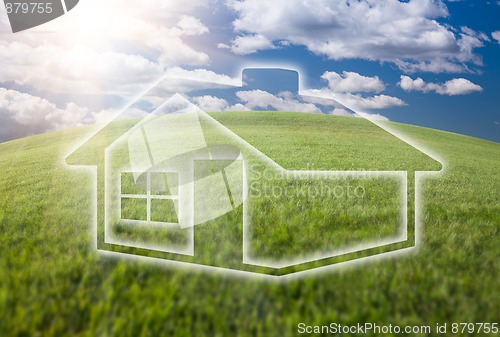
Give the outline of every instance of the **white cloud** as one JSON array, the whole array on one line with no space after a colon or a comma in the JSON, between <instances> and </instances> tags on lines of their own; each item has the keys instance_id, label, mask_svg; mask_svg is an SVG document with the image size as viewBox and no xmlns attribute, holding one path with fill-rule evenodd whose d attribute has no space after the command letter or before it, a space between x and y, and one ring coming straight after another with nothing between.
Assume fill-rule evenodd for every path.
<instances>
[{"instance_id":1,"label":"white cloud","mask_svg":"<svg viewBox=\"0 0 500 337\"><path fill-rule=\"evenodd\" d=\"M0 88L0 119L2 122L0 128L0 141L61 129L82 125L84 120L89 119L94 121L92 113L86 108L80 107L73 103L66 104L65 109L60 109L53 103L46 99L17 91Z\"/></svg>"},{"instance_id":2,"label":"white cloud","mask_svg":"<svg viewBox=\"0 0 500 337\"><path fill-rule=\"evenodd\" d=\"M262 90L253 90L251 91L240 91L236 93L237 97L241 100L248 109L275 109L279 111L296 112L308 112L321 113L321 110L315 105L311 103L303 103L293 99L282 97L288 95L285 93L279 97Z\"/></svg>"},{"instance_id":3,"label":"white cloud","mask_svg":"<svg viewBox=\"0 0 500 337\"><path fill-rule=\"evenodd\" d=\"M492 32L492 34L491 34L493 38L494 39L498 42L496 43L500 43L500 31L494 31L496 32Z\"/></svg>"},{"instance_id":4,"label":"white cloud","mask_svg":"<svg viewBox=\"0 0 500 337\"><path fill-rule=\"evenodd\" d=\"M365 113L361 115L360 114L352 113L344 109L340 108L336 108L329 114L336 116L350 117L363 118L367 118L371 120L380 121L390 121L389 118L379 114L375 114Z\"/></svg>"},{"instance_id":5,"label":"white cloud","mask_svg":"<svg viewBox=\"0 0 500 337\"><path fill-rule=\"evenodd\" d=\"M65 104L62 109L52 102L44 98L15 90L8 89L0 87L0 124L0 142L13 139L29 136L46 132L99 123L104 123L108 122L117 116L123 110L119 109L106 109L98 111L93 111L89 108L80 106L72 102ZM128 109L127 117L145 117L145 112L138 109Z\"/></svg>"},{"instance_id":6,"label":"white cloud","mask_svg":"<svg viewBox=\"0 0 500 337\"><path fill-rule=\"evenodd\" d=\"M467 94L484 91L482 87L476 84L475 84L468 80L463 78L453 79L448 81L444 83L443 88L444 86L444 93L448 95L462 95ZM440 91L437 92L441 93Z\"/></svg>"},{"instance_id":7,"label":"white cloud","mask_svg":"<svg viewBox=\"0 0 500 337\"><path fill-rule=\"evenodd\" d=\"M200 20L191 16L183 15L180 18L179 22L177 23L177 27L179 27L185 35L189 35L193 36L200 35L210 32L208 28L202 24Z\"/></svg>"},{"instance_id":8,"label":"white cloud","mask_svg":"<svg viewBox=\"0 0 500 337\"><path fill-rule=\"evenodd\" d=\"M224 111L232 111L236 112L243 111L250 111L250 109L244 105L239 103L237 104L236 104L225 109L227 110Z\"/></svg>"},{"instance_id":9,"label":"white cloud","mask_svg":"<svg viewBox=\"0 0 500 337\"><path fill-rule=\"evenodd\" d=\"M100 1L96 0L81 1L76 9L56 20L19 34L12 34L5 13L0 10L0 32L5 32L0 40L0 85L11 82L40 93L57 93L58 101L70 100L72 95L116 95L127 101L165 75L178 77L154 91L155 96L147 97L150 103L159 104L175 92L187 93L199 87L206 88L204 81L218 83L222 85L242 85L242 80L201 68L211 62L208 55L197 48L206 47L210 43L197 43L210 32L200 18L207 13L211 0L195 0L187 2L179 0L163 1L146 0L125 5L119 0ZM87 123L100 122L108 119L116 113L114 109L97 112L72 104L65 106L37 98L51 108L40 112L44 119L31 110L8 110L3 106L1 123L4 127L0 135L6 135L10 125L17 137ZM205 97L198 102L208 109L247 110L242 104L233 106ZM22 121L30 120L33 127L19 123L22 116L30 116ZM240 48L249 48L252 41L244 40ZM29 100L22 95L24 101L35 102L37 97L29 95ZM192 70L185 70L179 67L183 65L200 68ZM184 80L191 79L199 82Z\"/></svg>"},{"instance_id":10,"label":"white cloud","mask_svg":"<svg viewBox=\"0 0 500 337\"><path fill-rule=\"evenodd\" d=\"M477 85L466 79L462 78L456 78L448 81L442 84L434 83L430 83L426 82L420 78L414 80L407 76L401 76L401 81L399 82L399 86L406 91L433 92L443 95L450 95L448 96L471 94L471 93L480 92L483 90L481 86Z\"/></svg>"},{"instance_id":11,"label":"white cloud","mask_svg":"<svg viewBox=\"0 0 500 337\"><path fill-rule=\"evenodd\" d=\"M231 106L226 100L213 96L205 95L207 96L200 96L194 97L190 100L195 104L202 110L206 112L211 112L232 111L246 111L250 109L243 105L239 103Z\"/></svg>"},{"instance_id":12,"label":"white cloud","mask_svg":"<svg viewBox=\"0 0 500 337\"><path fill-rule=\"evenodd\" d=\"M337 93L328 88L324 88L322 89L312 89L304 90L302 94L306 95L320 97L334 100L347 107L356 111L378 109L383 109L400 106L405 106L406 104L404 101L396 97L385 95L385 94L365 97L359 94L345 93Z\"/></svg>"},{"instance_id":13,"label":"white cloud","mask_svg":"<svg viewBox=\"0 0 500 337\"><path fill-rule=\"evenodd\" d=\"M368 97L363 97L358 94L352 94L349 93L345 94L334 94L334 98L343 104L356 110L370 110L374 109L376 110L389 108L393 107L404 106L407 104L404 101L396 97L385 95L379 95Z\"/></svg>"},{"instance_id":14,"label":"white cloud","mask_svg":"<svg viewBox=\"0 0 500 337\"><path fill-rule=\"evenodd\" d=\"M333 115L338 116L342 116L351 117L356 116L356 115L352 113L345 109L341 108L334 108L331 112L330 114Z\"/></svg>"},{"instance_id":15,"label":"white cloud","mask_svg":"<svg viewBox=\"0 0 500 337\"><path fill-rule=\"evenodd\" d=\"M380 114L375 114L365 113L364 116L370 120L377 121L390 121L390 119Z\"/></svg>"},{"instance_id":16,"label":"white cloud","mask_svg":"<svg viewBox=\"0 0 500 337\"><path fill-rule=\"evenodd\" d=\"M1 11L0 12L0 33L8 33L8 26L9 24L7 14L3 10Z\"/></svg>"},{"instance_id":17,"label":"white cloud","mask_svg":"<svg viewBox=\"0 0 500 337\"><path fill-rule=\"evenodd\" d=\"M407 104L399 98L382 94L373 96L364 97L358 92L375 92L379 93L385 89L385 84L377 77L366 77L354 72L345 72L341 75L335 72L325 72L321 77L327 81L327 87L319 89L310 89L301 91L305 95L319 97L336 100L341 104L356 110L373 109L383 109L398 106L403 106ZM308 102L314 102L314 98L312 97L308 98Z\"/></svg>"},{"instance_id":18,"label":"white cloud","mask_svg":"<svg viewBox=\"0 0 500 337\"><path fill-rule=\"evenodd\" d=\"M439 23L437 19L449 16L447 7L442 0L378 1L367 0L353 1L332 1L328 0L298 1L278 0L272 1L250 0L227 0L227 6L238 14L233 23L235 32L241 36L230 44L234 52L238 50L235 41L243 41L247 36L250 40L256 37L265 42L243 50L248 53L275 47L273 41L286 41L294 45L303 45L315 54L324 55L333 60L353 58L393 62L406 71L417 71L448 72L467 71L470 65L481 65L481 59L474 53L475 49L483 46L484 34L477 33L470 29L462 29L461 33L448 26Z\"/></svg>"},{"instance_id":19,"label":"white cloud","mask_svg":"<svg viewBox=\"0 0 500 337\"><path fill-rule=\"evenodd\" d=\"M241 77L236 77L234 78L223 74L219 74L202 68L192 70L188 70L177 67L167 69L164 75L166 76L166 80L163 80L156 84L154 89L148 92L142 99L154 105L161 105L165 100L165 98L177 93L188 95L191 92L197 90L202 90L228 88L226 86L241 86L242 82Z\"/></svg>"},{"instance_id":20,"label":"white cloud","mask_svg":"<svg viewBox=\"0 0 500 337\"><path fill-rule=\"evenodd\" d=\"M227 85L240 86L242 85L242 81L240 77L236 77L234 78L223 74L219 74L209 70L201 68L192 70L188 70L178 67L174 67L166 70L165 75L171 77L176 77L193 80L206 82L223 84Z\"/></svg>"},{"instance_id":21,"label":"white cloud","mask_svg":"<svg viewBox=\"0 0 500 337\"><path fill-rule=\"evenodd\" d=\"M438 73L446 72L450 73L471 72L469 65L482 66L483 62L481 56L474 53L475 49L480 48L484 46L484 41L489 41L489 38L483 33L475 31L467 27L461 27L459 32L454 37L456 45L452 47L457 51L450 53L441 53L437 55L421 60L409 57L410 60L403 60L399 59L394 62L402 69L407 72L416 72L420 71ZM457 30L451 27L446 28L454 34Z\"/></svg>"},{"instance_id":22,"label":"white cloud","mask_svg":"<svg viewBox=\"0 0 500 337\"><path fill-rule=\"evenodd\" d=\"M321 77L328 82L328 86L332 91L337 92L346 92L350 93L359 92L375 92L379 93L385 89L385 85L377 76L373 77L366 77L354 72L350 72L344 71L341 75L335 72L325 72Z\"/></svg>"},{"instance_id":23,"label":"white cloud","mask_svg":"<svg viewBox=\"0 0 500 337\"><path fill-rule=\"evenodd\" d=\"M100 53L88 47L76 46L69 49L63 48L50 44L45 44L34 47L18 42L7 43L0 40L0 57L2 64L0 71L0 77L3 82L12 82L20 85L31 86L42 90L60 93L69 93L104 94L109 93L125 95L136 92L139 83L147 83L162 74L162 67L156 63L152 62L141 56L108 51Z\"/></svg>"},{"instance_id":24,"label":"white cloud","mask_svg":"<svg viewBox=\"0 0 500 337\"><path fill-rule=\"evenodd\" d=\"M206 95L206 96L193 97L192 102L197 105L200 109L206 112L220 111L224 111L229 107L229 103L225 100L214 96L210 96Z\"/></svg>"},{"instance_id":25,"label":"white cloud","mask_svg":"<svg viewBox=\"0 0 500 337\"><path fill-rule=\"evenodd\" d=\"M231 49L231 46L227 44L223 43L218 43L217 46L219 49Z\"/></svg>"},{"instance_id":26,"label":"white cloud","mask_svg":"<svg viewBox=\"0 0 500 337\"><path fill-rule=\"evenodd\" d=\"M104 2L96 0L86 0L79 3L77 8L60 18L22 33L14 34L9 33L3 34L0 43L0 57L2 64L0 71L0 79L2 83L12 82L46 91L61 93L81 93L118 94L124 96L137 93L141 84L148 84L161 77L167 68L183 65L198 66L209 64L210 60L206 53L194 49L189 41L210 31L194 14L198 9L208 5L209 0L195 0L188 3L178 0L159 2L150 0L124 5L121 1L111 0ZM3 14L0 18L0 31L10 31Z\"/></svg>"},{"instance_id":27,"label":"white cloud","mask_svg":"<svg viewBox=\"0 0 500 337\"><path fill-rule=\"evenodd\" d=\"M239 36L232 40L230 46L222 43L218 44L219 48L225 49L229 49L236 54L241 55L251 54L256 52L260 50L270 49L274 49L276 48L271 41L268 40L265 36L258 34L252 34L254 35Z\"/></svg>"}]
</instances>

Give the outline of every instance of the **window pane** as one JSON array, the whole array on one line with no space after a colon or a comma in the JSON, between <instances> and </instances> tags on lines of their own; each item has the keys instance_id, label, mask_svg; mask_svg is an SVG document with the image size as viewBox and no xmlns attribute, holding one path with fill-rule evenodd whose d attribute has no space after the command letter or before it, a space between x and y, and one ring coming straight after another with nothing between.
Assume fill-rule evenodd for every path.
<instances>
[{"instance_id":1,"label":"window pane","mask_svg":"<svg viewBox=\"0 0 500 337\"><path fill-rule=\"evenodd\" d=\"M155 172L151 172L151 194L161 196L174 196L178 195L178 177L177 173Z\"/></svg>"},{"instance_id":2,"label":"window pane","mask_svg":"<svg viewBox=\"0 0 500 337\"><path fill-rule=\"evenodd\" d=\"M134 220L147 221L147 200L145 199L126 198L122 198L121 203L121 218L128 220Z\"/></svg>"},{"instance_id":3,"label":"window pane","mask_svg":"<svg viewBox=\"0 0 500 337\"><path fill-rule=\"evenodd\" d=\"M161 199L151 199L151 221L155 222L174 223L178 223L177 211L178 209L177 200Z\"/></svg>"},{"instance_id":4,"label":"window pane","mask_svg":"<svg viewBox=\"0 0 500 337\"><path fill-rule=\"evenodd\" d=\"M122 172L121 177L121 194L140 195L147 195L147 185L146 174L135 174L131 172ZM134 175L139 177L136 182Z\"/></svg>"}]
</instances>

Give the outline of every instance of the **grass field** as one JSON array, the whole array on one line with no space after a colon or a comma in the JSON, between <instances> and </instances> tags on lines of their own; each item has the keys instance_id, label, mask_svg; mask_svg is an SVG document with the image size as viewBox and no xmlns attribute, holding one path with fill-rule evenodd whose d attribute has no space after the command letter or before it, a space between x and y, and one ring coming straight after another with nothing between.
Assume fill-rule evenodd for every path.
<instances>
[{"instance_id":1,"label":"grass field","mask_svg":"<svg viewBox=\"0 0 500 337\"><path fill-rule=\"evenodd\" d=\"M320 272L279 280L222 273L158 263L121 259L97 253L92 247L92 178L87 173L69 168L64 161L65 155L94 129L88 127L56 132L0 144L0 336L295 336L300 321L310 325L321 325L336 322L346 325L367 322L405 326L460 322L498 322L500 309L500 243L498 230L500 226L500 144L449 133L394 123L393 126L440 155L447 163L445 175L425 181L420 247L406 254L360 263L323 268ZM296 142L312 142L308 129L314 129L317 138L328 140L340 129L344 135L356 134L362 126L354 118L321 116L332 122L291 114L277 117L234 113L216 117L236 130L257 146L269 146L266 150L280 163L294 167L305 154L288 149L282 152L280 143L292 133L279 118L297 118ZM359 162L359 156L352 156L341 147L331 152L322 147L315 149L322 162L315 165L341 169L340 165L359 166L369 170L374 163L385 164L399 152L390 138L367 137L369 148L359 153L378 153ZM410 167L422 164L418 157L409 154L403 166ZM118 125L106 131L111 134L124 127ZM100 154L86 152L89 161ZM337 158L352 158L347 164ZM432 162L423 168L434 169ZM336 133L337 140L347 139ZM382 156L389 159L376 162Z\"/></svg>"}]
</instances>

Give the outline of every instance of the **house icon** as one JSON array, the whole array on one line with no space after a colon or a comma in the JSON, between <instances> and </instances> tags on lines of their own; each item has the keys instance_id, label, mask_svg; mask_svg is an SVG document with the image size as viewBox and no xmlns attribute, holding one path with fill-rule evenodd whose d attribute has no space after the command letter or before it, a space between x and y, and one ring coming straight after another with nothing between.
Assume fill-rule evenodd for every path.
<instances>
[{"instance_id":1,"label":"house icon","mask_svg":"<svg viewBox=\"0 0 500 337\"><path fill-rule=\"evenodd\" d=\"M133 256L142 256L207 266L276 275L282 275L412 247L416 244L416 219L420 203L419 184L426 172L440 171L441 164L434 155L396 136L384 127L359 115L333 99L300 95L298 73L280 69L246 69L243 74L243 85L204 82L185 78L166 77L111 122L99 130L68 156L67 164L92 167L96 185L96 241L98 250ZM213 112L201 108L208 102L225 102L225 109L248 106L268 112ZM340 122L355 125L350 132L316 133L315 129ZM383 158L374 145L381 139L393 148L394 158ZM352 117L324 116L325 111L334 108L349 111ZM340 139L355 140L357 145L346 150L333 144ZM332 149L338 150L339 156L314 156ZM298 132L307 132L300 138L293 136ZM279 112L294 107L293 113ZM248 97L262 98L252 103ZM309 114L294 113L303 110Z\"/></svg>"}]
</instances>

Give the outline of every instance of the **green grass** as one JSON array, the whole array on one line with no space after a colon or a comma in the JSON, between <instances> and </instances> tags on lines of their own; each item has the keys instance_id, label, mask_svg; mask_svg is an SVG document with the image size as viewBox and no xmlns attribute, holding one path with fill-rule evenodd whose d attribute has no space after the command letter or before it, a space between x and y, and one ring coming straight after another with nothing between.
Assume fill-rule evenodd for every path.
<instances>
[{"instance_id":1,"label":"green grass","mask_svg":"<svg viewBox=\"0 0 500 337\"><path fill-rule=\"evenodd\" d=\"M343 152L354 152L357 156L347 157L341 170L359 170L350 177L332 177L318 178L313 175L299 180L285 176L277 169L269 166L256 151L240 145L234 137L222 130L207 115L201 118L205 143L217 151L217 146L233 145L242 151L248 171L250 191L249 205L248 256L265 264L280 264L289 269L272 270L259 268L256 264L242 264L242 236L243 210L241 206L231 213L197 226L194 232L195 250L194 257L135 248L105 239L103 188L102 183L98 183L98 245L100 249L241 270L279 274L295 272L374 254L369 250L338 255L338 251L374 241L389 240L393 243L377 249L376 253L413 246L413 225L408 226L409 241L394 240L400 231L402 221L399 189L402 185L394 178L363 179L362 167L381 170L410 170L410 193L413 187L413 170L426 168L439 170L440 164L366 120L295 113L234 113L212 114L218 120L285 167L309 170L337 170ZM109 235L123 242L136 242L144 246L153 240L156 247L161 244L179 247L186 243L183 231L172 231L171 227L164 231L178 234L166 239L160 228L146 225L138 226L122 219L145 221L147 204L144 199L136 200L132 197L120 198L118 189L110 189L107 217ZM86 162L87 153L102 153L93 159L99 175L97 180L102 181L104 161L102 154L108 145L113 144L108 150L109 183L121 184L121 191L127 194L145 194L146 175L135 174L138 179L134 185L134 174L127 173L132 170L127 136L116 140L106 131L97 134L85 145L67 158L70 164L90 163ZM218 166L225 167L233 161L195 162L195 219L206 219L214 210L231 209L227 190L222 178L211 172ZM241 186L242 167L236 164L225 169L226 178L234 182L233 187ZM163 178L153 171L149 176L154 189L165 190L165 185L177 179ZM182 115L168 115L153 123L177 123L176 131L183 127ZM385 143L390 149L387 159L381 151L365 144ZM123 131L138 121L115 123L113 128ZM214 246L212 241L217 232L223 232L226 238ZM159 135L149 135L164 147L165 139L160 136L167 131L163 130ZM328 260L307 264L313 257L333 257ZM352 190L360 188L364 193L356 197ZM413 206L412 192L408 205ZM329 136L339 132L343 137ZM301 265L292 267L290 261ZM235 193L235 197L241 200L242 196ZM277 141L268 141L273 135ZM411 211L407 218L414 218ZM154 211L156 202L151 202Z\"/></svg>"},{"instance_id":2,"label":"green grass","mask_svg":"<svg viewBox=\"0 0 500 337\"><path fill-rule=\"evenodd\" d=\"M318 325L338 322L346 325L367 322L404 325L462 322L497 322L500 309L500 249L498 232L500 225L500 148L499 144L450 133L394 123L393 126L442 156L447 165L444 175L427 180L423 187L423 208L420 247L410 253L348 266L336 266L282 281L212 272L204 270L116 258L97 253L92 247L92 177L88 173L66 167L63 156L94 128L88 127L57 132L0 144L0 336L295 336L299 322ZM358 119L296 114L265 115L230 113L216 117L285 167L297 168L304 163L303 143L314 149L314 168L381 169L388 163L402 165L401 169L439 169L435 162L424 162L387 135L379 134ZM131 126L132 122L121 122L106 129L85 148L78 159L90 163L98 161L103 144L111 141ZM206 249L215 251L229 241L240 242L230 231L214 232L208 225L200 232L207 238ZM353 140L364 143L366 147L349 147ZM332 145L327 150L321 143Z\"/></svg>"}]
</instances>

